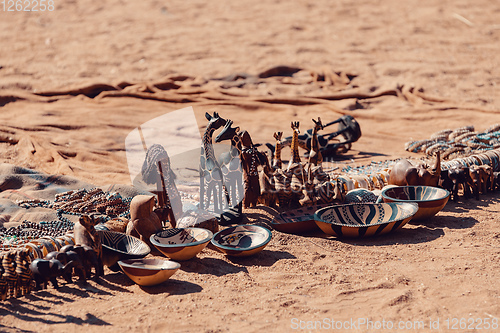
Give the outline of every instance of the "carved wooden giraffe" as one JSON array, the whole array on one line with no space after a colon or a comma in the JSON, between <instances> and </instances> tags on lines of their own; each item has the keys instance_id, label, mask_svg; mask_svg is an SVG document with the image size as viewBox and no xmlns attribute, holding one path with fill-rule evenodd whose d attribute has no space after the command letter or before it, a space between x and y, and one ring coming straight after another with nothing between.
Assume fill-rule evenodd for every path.
<instances>
[{"instance_id":1,"label":"carved wooden giraffe","mask_svg":"<svg viewBox=\"0 0 500 333\"><path fill-rule=\"evenodd\" d=\"M299 122L291 122L291 127L293 131L293 134L291 144L291 155L292 155L287 168L288 169L285 170L290 171L294 165L294 164L299 163L300 165L301 161L300 156L298 148L299 148L299 143L298 136L300 132L299 129Z\"/></svg>"},{"instance_id":2,"label":"carved wooden giraffe","mask_svg":"<svg viewBox=\"0 0 500 333\"><path fill-rule=\"evenodd\" d=\"M318 130L320 130L324 128L320 118L319 116L317 121L313 119L312 120L315 124L312 135L311 148L309 155L309 167L310 169L312 165L318 166L316 165L321 165L323 159L318 140L318 136L317 134Z\"/></svg>"},{"instance_id":3,"label":"carved wooden giraffe","mask_svg":"<svg viewBox=\"0 0 500 333\"><path fill-rule=\"evenodd\" d=\"M288 166L285 172L286 177L290 179L290 183L292 194L291 201L291 205L294 206L299 204L299 201L302 195L302 191L304 179L304 170L301 161L298 148L299 148L299 144L298 135L300 133L299 128L299 122L291 122L291 127L293 131L293 135L291 145L291 158L289 162Z\"/></svg>"},{"instance_id":4,"label":"carved wooden giraffe","mask_svg":"<svg viewBox=\"0 0 500 333\"><path fill-rule=\"evenodd\" d=\"M214 212L218 214L222 212L224 207L223 202L223 175L219 164L215 156L212 139L213 134L215 130L220 128L225 125L226 120L221 117L215 111L212 117L209 113L204 114L209 122L202 139L202 145L200 155L200 209L208 209L212 200L213 202Z\"/></svg>"},{"instance_id":5,"label":"carved wooden giraffe","mask_svg":"<svg viewBox=\"0 0 500 333\"><path fill-rule=\"evenodd\" d=\"M241 139L238 133L240 129L239 127L232 127L233 121L228 119L223 129L215 139L215 142L218 143L227 140L231 140L231 147L229 152L222 154L220 159L222 172L224 179L224 183L227 189L231 202L231 206L236 207L243 199L244 195L243 178L244 170L241 162L242 146Z\"/></svg>"},{"instance_id":6,"label":"carved wooden giraffe","mask_svg":"<svg viewBox=\"0 0 500 333\"><path fill-rule=\"evenodd\" d=\"M281 169L282 167L282 161L281 157L282 143L281 145L282 136L283 132L275 132L273 135L276 140L276 142L274 154L272 164L273 169Z\"/></svg>"},{"instance_id":7,"label":"carved wooden giraffe","mask_svg":"<svg viewBox=\"0 0 500 333\"><path fill-rule=\"evenodd\" d=\"M323 156L331 156L348 151L352 143L357 141L361 136L361 130L359 125L353 117L349 115L344 115L336 120L324 125L323 128L339 123L339 127L337 131L332 133L320 135L318 137L319 148ZM309 129L298 136L298 145L308 152L311 150L312 137L313 129ZM291 141L293 140L293 136L283 139L281 142L282 147L291 145ZM341 134L345 141L338 142L340 141L335 138ZM266 144L273 152L274 146Z\"/></svg>"},{"instance_id":8,"label":"carved wooden giraffe","mask_svg":"<svg viewBox=\"0 0 500 333\"><path fill-rule=\"evenodd\" d=\"M258 203L262 204L269 207L275 207L277 202L277 195L275 187L273 175L274 171L269 162L267 155L259 152L260 162L262 166L262 170L259 171L260 197L259 195Z\"/></svg>"}]
</instances>

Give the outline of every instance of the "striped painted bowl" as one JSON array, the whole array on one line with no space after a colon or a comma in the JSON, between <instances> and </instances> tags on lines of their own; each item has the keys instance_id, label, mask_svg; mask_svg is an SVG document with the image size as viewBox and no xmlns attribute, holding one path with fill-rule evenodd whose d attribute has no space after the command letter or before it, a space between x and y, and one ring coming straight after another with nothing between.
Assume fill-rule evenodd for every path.
<instances>
[{"instance_id":1,"label":"striped painted bowl","mask_svg":"<svg viewBox=\"0 0 500 333\"><path fill-rule=\"evenodd\" d=\"M321 229L325 233L339 237L359 237L380 235L395 231L402 227L414 216L418 209L418 205L414 203L366 203L362 204L348 204L331 206L318 210L315 214L315 219L316 223Z\"/></svg>"},{"instance_id":2,"label":"striped painted bowl","mask_svg":"<svg viewBox=\"0 0 500 333\"><path fill-rule=\"evenodd\" d=\"M220 231L213 236L211 243L219 250L229 256L240 256L240 257L252 255L262 251L272 238L272 233L266 228L255 225L240 225L238 226L230 227Z\"/></svg>"},{"instance_id":3,"label":"striped painted bowl","mask_svg":"<svg viewBox=\"0 0 500 333\"><path fill-rule=\"evenodd\" d=\"M418 203L419 209L413 218L413 220L421 220L430 218L442 210L448 201L450 192L441 188L427 186L398 186L384 189L381 193L384 202L409 202Z\"/></svg>"},{"instance_id":4,"label":"striped painted bowl","mask_svg":"<svg viewBox=\"0 0 500 333\"><path fill-rule=\"evenodd\" d=\"M114 271L119 271L121 267L116 263L121 260L132 259L138 259L143 258L150 253L150 247L143 241L135 237L118 232L105 230L96 230L99 236L102 244L102 258L103 264L107 266Z\"/></svg>"}]
</instances>

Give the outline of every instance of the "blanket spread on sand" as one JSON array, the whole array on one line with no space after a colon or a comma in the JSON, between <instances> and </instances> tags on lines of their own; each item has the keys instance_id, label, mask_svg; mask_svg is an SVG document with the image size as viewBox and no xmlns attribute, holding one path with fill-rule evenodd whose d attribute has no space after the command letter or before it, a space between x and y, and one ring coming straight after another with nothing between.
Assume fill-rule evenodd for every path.
<instances>
[{"instance_id":1,"label":"blanket spread on sand","mask_svg":"<svg viewBox=\"0 0 500 333\"><path fill-rule=\"evenodd\" d=\"M40 199L53 201L56 194L80 188L90 189L97 186L82 181L69 176L53 175L49 175L9 164L5 163L0 164L0 226L9 227L18 225L25 220L36 222L57 220L56 212L51 209L39 207L33 207L28 209L19 207L17 203L18 200ZM127 185L106 185L98 187L107 192L117 192L124 198L128 198L140 194L146 194L146 192L137 190L135 187ZM66 215L64 216L70 219L76 219L76 216Z\"/></svg>"},{"instance_id":2,"label":"blanket spread on sand","mask_svg":"<svg viewBox=\"0 0 500 333\"><path fill-rule=\"evenodd\" d=\"M354 74L336 71L330 68L312 69L277 66L256 74L239 73L217 78L206 78L172 74L157 82L138 83L122 82L107 84L92 82L84 86L72 87L58 91L27 92L22 90L0 90L0 143L1 161L57 175L70 175L97 185L112 183L130 184L124 141L127 134L145 122L168 112L190 106L194 108L201 133L206 125L205 112L217 112L251 134L254 143L273 142L274 131L283 131L285 136L291 135L290 121L301 120L301 131L313 127L311 119L320 116L325 123L347 114L353 115L361 125L363 136L352 148L361 147L367 152L383 152L386 159L404 152L404 143L410 139L410 133L418 129L419 139L447 127L454 128L470 122L489 124L492 113L499 112L465 105L430 95L421 87L398 83L378 85ZM361 155L359 149L348 158L375 157L373 153ZM365 119L370 128L364 127Z\"/></svg>"}]
</instances>

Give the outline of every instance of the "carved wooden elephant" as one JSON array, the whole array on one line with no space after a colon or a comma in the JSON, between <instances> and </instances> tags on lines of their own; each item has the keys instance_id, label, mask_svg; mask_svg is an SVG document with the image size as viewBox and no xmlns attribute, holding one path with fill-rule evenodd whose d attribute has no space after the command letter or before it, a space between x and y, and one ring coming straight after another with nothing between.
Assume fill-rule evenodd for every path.
<instances>
[{"instance_id":1,"label":"carved wooden elephant","mask_svg":"<svg viewBox=\"0 0 500 333\"><path fill-rule=\"evenodd\" d=\"M67 256L68 263L67 264L70 268L74 275L78 277L80 282L86 285L87 276L83 258L84 258L85 254L85 250L84 250L83 246L75 245L76 246L71 245L67 245L61 248L60 252L64 252Z\"/></svg>"},{"instance_id":2,"label":"carved wooden elephant","mask_svg":"<svg viewBox=\"0 0 500 333\"><path fill-rule=\"evenodd\" d=\"M464 194L465 199L471 197L471 188L473 187L473 183L469 172L469 168L464 166L454 166L448 170L448 176L451 180L453 182L453 186L451 195L451 199L456 202L458 198L458 190L460 186L462 187Z\"/></svg>"},{"instance_id":3,"label":"carved wooden elephant","mask_svg":"<svg viewBox=\"0 0 500 333\"><path fill-rule=\"evenodd\" d=\"M104 275L104 268L102 260L97 254L95 250L89 246L83 245L82 247L84 251L83 254L83 262L86 273L87 278L89 278L91 274L91 270L93 267L95 273L93 279L95 280L99 279L99 277Z\"/></svg>"},{"instance_id":4,"label":"carved wooden elephant","mask_svg":"<svg viewBox=\"0 0 500 333\"><path fill-rule=\"evenodd\" d=\"M59 288L57 278L68 273L71 269L70 265L68 263L65 267L59 260L55 259L47 260L38 258L31 262L30 267L36 285L34 289L39 290L41 286L41 288L46 289L46 286L49 280L55 288Z\"/></svg>"},{"instance_id":5,"label":"carved wooden elephant","mask_svg":"<svg viewBox=\"0 0 500 333\"><path fill-rule=\"evenodd\" d=\"M395 163L391 170L388 184L393 185L404 186L411 185L438 186L441 174L441 167L440 154L438 151L436 155L436 160L433 166L429 166L419 161L412 161L405 159L403 159Z\"/></svg>"},{"instance_id":6,"label":"carved wooden elephant","mask_svg":"<svg viewBox=\"0 0 500 333\"><path fill-rule=\"evenodd\" d=\"M66 252L54 251L52 251L46 255L44 259L48 260L55 259L59 261L64 265L68 265L69 259ZM67 283L72 283L72 270L68 270L61 274L61 275Z\"/></svg>"}]
</instances>

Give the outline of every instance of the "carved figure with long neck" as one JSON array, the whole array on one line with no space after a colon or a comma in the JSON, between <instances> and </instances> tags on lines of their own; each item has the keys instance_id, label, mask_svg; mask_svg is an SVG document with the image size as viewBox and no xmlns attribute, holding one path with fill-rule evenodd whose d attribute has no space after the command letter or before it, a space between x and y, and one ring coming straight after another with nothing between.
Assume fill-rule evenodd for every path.
<instances>
[{"instance_id":1,"label":"carved figure with long neck","mask_svg":"<svg viewBox=\"0 0 500 333\"><path fill-rule=\"evenodd\" d=\"M272 163L272 167L274 170L283 168L282 167L282 162L281 155L282 145L281 141L283 132L275 132L273 135L276 140L276 143L274 155Z\"/></svg>"},{"instance_id":2,"label":"carved figure with long neck","mask_svg":"<svg viewBox=\"0 0 500 333\"><path fill-rule=\"evenodd\" d=\"M242 146L241 138L239 134L240 127L232 127L233 121L228 119L223 129L215 139L216 143L226 140L231 140L231 146L230 151L221 155L221 168L224 178L224 182L231 200L231 206L235 207L242 201L244 196L243 179L244 170L241 162Z\"/></svg>"},{"instance_id":3,"label":"carved figure with long neck","mask_svg":"<svg viewBox=\"0 0 500 333\"><path fill-rule=\"evenodd\" d=\"M316 166L321 164L323 160L319 145L318 138L317 134L318 130L323 129L323 125L319 116L317 121L313 119L312 120L315 124L312 135L311 149L309 155L309 162L310 166L314 165Z\"/></svg>"},{"instance_id":4,"label":"carved figure with long neck","mask_svg":"<svg viewBox=\"0 0 500 333\"><path fill-rule=\"evenodd\" d=\"M292 167L296 163L301 163L301 161L298 148L299 148L299 144L298 135L300 133L299 128L299 122L291 122L291 127L293 131L293 135L291 143L291 153L292 155L287 168L287 171L290 171Z\"/></svg>"},{"instance_id":5,"label":"carved figure with long neck","mask_svg":"<svg viewBox=\"0 0 500 333\"><path fill-rule=\"evenodd\" d=\"M212 199L215 214L223 211L223 201L222 197L223 189L223 175L219 164L215 156L212 139L213 134L215 130L223 126L226 122L226 120L220 117L218 113L214 112L213 116L207 113L205 115L209 122L203 136L200 157L200 209L206 209L210 206L210 202Z\"/></svg>"}]
</instances>

